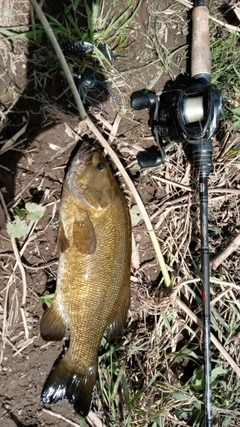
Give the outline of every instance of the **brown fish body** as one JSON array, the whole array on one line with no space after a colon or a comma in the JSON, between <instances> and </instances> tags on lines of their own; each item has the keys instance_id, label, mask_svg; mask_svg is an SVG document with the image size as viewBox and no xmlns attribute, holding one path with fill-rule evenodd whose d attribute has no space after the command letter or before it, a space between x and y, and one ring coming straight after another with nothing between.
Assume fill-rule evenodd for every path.
<instances>
[{"instance_id":1,"label":"brown fish body","mask_svg":"<svg viewBox=\"0 0 240 427\"><path fill-rule=\"evenodd\" d=\"M77 412L86 415L89 409L92 391L96 378L98 353L102 337L106 330L108 340L116 340L121 337L125 322L130 301L131 228L129 214L124 198L101 152L82 148L74 159L64 184L60 213L60 225L58 241L60 252L56 294L51 308L46 311L41 322L41 333L44 338L50 340L63 339L68 328L70 333L70 344L67 354L53 370L47 380L42 395L42 400L47 403L55 402L66 397L73 403Z\"/></svg>"}]
</instances>

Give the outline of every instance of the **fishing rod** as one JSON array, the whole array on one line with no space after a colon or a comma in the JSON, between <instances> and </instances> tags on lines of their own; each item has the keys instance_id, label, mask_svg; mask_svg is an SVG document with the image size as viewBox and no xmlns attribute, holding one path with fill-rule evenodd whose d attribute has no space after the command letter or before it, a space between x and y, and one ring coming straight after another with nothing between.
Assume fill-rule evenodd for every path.
<instances>
[{"instance_id":1,"label":"fishing rod","mask_svg":"<svg viewBox=\"0 0 240 427\"><path fill-rule=\"evenodd\" d=\"M211 83L211 61L209 27L208 21L209 11L202 0L196 0L192 12L191 73L191 77L187 86L176 89L163 91L157 94L152 91L143 91L135 92L131 98L131 104L134 109L139 110L150 107L150 118L152 129L159 151L155 154L144 152L139 155L139 163L143 168L157 166L165 162L166 156L164 142L183 142L186 146L191 147L193 168L197 171L199 182L201 237L201 273L202 295L203 338L204 360L204 411L205 427L212 427L212 401L211 378L211 349L210 328L211 318L210 307L209 252L208 229L208 179L212 166L212 137L216 131L218 122L223 110L223 101L219 92Z\"/></svg>"}]
</instances>

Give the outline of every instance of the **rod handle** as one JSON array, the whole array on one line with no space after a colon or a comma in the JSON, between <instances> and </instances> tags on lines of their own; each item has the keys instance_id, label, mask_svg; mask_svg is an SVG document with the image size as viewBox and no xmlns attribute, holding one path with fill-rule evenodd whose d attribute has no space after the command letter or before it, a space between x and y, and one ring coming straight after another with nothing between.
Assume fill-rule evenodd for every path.
<instances>
[{"instance_id":1,"label":"rod handle","mask_svg":"<svg viewBox=\"0 0 240 427\"><path fill-rule=\"evenodd\" d=\"M210 48L209 25L208 21L209 15L209 9L205 6L198 6L194 8L192 14L192 37L191 60L191 76L193 77L197 75L207 74L211 76L211 57Z\"/></svg>"}]
</instances>

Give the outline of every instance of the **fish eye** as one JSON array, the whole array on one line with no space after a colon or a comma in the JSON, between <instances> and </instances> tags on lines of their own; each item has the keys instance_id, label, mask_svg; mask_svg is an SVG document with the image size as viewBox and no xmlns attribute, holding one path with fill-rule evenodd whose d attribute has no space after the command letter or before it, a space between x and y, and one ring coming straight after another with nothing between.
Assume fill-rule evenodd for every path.
<instances>
[{"instance_id":1,"label":"fish eye","mask_svg":"<svg viewBox=\"0 0 240 427\"><path fill-rule=\"evenodd\" d=\"M105 164L103 162L99 162L97 165L97 166L99 170L103 170L105 168Z\"/></svg>"}]
</instances>

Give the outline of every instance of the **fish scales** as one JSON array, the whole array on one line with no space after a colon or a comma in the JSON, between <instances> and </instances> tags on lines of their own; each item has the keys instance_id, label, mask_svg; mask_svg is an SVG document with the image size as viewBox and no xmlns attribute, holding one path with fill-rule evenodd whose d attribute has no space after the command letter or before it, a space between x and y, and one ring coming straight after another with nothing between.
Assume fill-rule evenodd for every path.
<instances>
[{"instance_id":1,"label":"fish scales","mask_svg":"<svg viewBox=\"0 0 240 427\"><path fill-rule=\"evenodd\" d=\"M92 151L89 146L85 144L76 155L65 181L61 201L59 239L60 252L56 294L51 308L44 313L41 323L41 333L44 339L62 339L68 327L70 335L70 346L65 356L52 370L45 384L42 394L42 400L46 403L55 402L66 397L73 404L76 411L85 416L88 412L91 401L92 389L96 379L98 353L102 337L105 331L109 340L117 340L121 337L125 322L130 301L131 224L128 210L123 196L107 164L106 160L100 151Z\"/></svg>"},{"instance_id":2,"label":"fish scales","mask_svg":"<svg viewBox=\"0 0 240 427\"><path fill-rule=\"evenodd\" d=\"M94 254L85 256L79 261L79 252L75 247L70 244L71 249L62 255L63 268L64 274L60 281L59 297L71 329L70 334L75 337L70 350L76 354L75 359L83 357L85 359L89 358L86 362L86 367L96 364L96 360L92 360L99 348L100 342L107 325L107 321L112 310L111 297L114 301L119 292L119 299L121 295L121 284L125 270L121 266L126 264L128 261L126 252L120 251L115 242L124 237L121 232L125 227L126 215L122 207L122 200L117 199L117 203L112 204L107 208L108 212L100 212L95 221L96 239L100 242ZM87 324L85 321L85 315L91 316L91 323ZM81 312L77 318L75 314L78 307L81 307ZM64 202L66 209L70 205L67 197ZM103 295L102 289L106 287L106 283L110 284ZM85 355L81 356L81 348L84 348ZM85 346L89 344L89 357ZM127 248L128 242L125 235L125 244ZM68 294L69 298L65 301L64 296ZM130 278L126 277L126 286L129 286L127 282ZM109 220L106 222L106 214L108 214ZM93 311L89 313L89 307ZM84 277L88 275L87 281ZM115 264L114 260L119 260ZM94 346L96 350L93 351Z\"/></svg>"}]
</instances>

